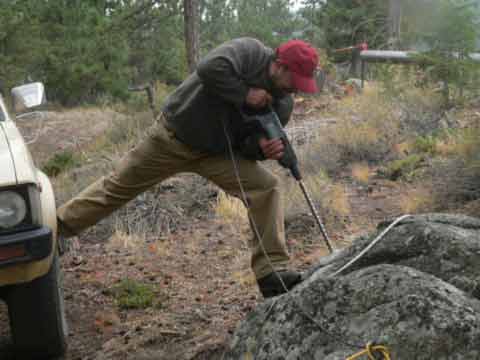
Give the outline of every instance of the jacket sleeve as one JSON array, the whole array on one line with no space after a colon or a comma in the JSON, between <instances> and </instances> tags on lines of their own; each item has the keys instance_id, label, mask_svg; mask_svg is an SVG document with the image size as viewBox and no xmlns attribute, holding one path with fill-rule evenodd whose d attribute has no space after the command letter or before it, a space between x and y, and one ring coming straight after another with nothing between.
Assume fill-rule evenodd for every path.
<instances>
[{"instance_id":1,"label":"jacket sleeve","mask_svg":"<svg viewBox=\"0 0 480 360\"><path fill-rule=\"evenodd\" d=\"M240 145L240 151L243 156L248 159L254 160L258 160L262 161L266 159L260 147L259 142L260 138L265 136L264 134L257 132L252 132L249 136L243 139ZM293 109L294 102L292 96L288 95L281 98L278 98L274 101L273 106L274 111L276 112L282 125L282 126L286 126L291 116Z\"/></svg>"},{"instance_id":2,"label":"jacket sleeve","mask_svg":"<svg viewBox=\"0 0 480 360\"><path fill-rule=\"evenodd\" d=\"M263 134L259 133L253 133L244 139L240 145L240 153L246 158L250 160L257 160L262 161L266 159L261 148L259 144L260 138L264 136Z\"/></svg>"},{"instance_id":3,"label":"jacket sleeve","mask_svg":"<svg viewBox=\"0 0 480 360\"><path fill-rule=\"evenodd\" d=\"M225 101L234 105L239 108L244 104L249 89L244 80L246 76L252 69L255 65L255 58L261 56L263 44L254 39L243 38L245 39L237 39L223 44L213 50L203 59L199 63L196 71L207 91L211 92Z\"/></svg>"},{"instance_id":4,"label":"jacket sleeve","mask_svg":"<svg viewBox=\"0 0 480 360\"><path fill-rule=\"evenodd\" d=\"M293 99L291 95L286 95L285 97L279 98L276 99L273 104L273 108L277 114L282 125L285 127L289 121L293 110L294 103Z\"/></svg>"}]
</instances>

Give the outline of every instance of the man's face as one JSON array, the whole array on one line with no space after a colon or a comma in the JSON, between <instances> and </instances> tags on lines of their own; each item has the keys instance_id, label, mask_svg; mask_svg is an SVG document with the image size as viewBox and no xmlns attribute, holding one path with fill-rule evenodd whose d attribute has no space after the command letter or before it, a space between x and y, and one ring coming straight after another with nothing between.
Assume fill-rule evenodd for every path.
<instances>
[{"instance_id":1,"label":"man's face","mask_svg":"<svg viewBox=\"0 0 480 360\"><path fill-rule=\"evenodd\" d=\"M286 66L276 62L272 68L271 77L274 87L279 91L283 93L293 93L297 92L293 85L292 77L291 73Z\"/></svg>"}]
</instances>

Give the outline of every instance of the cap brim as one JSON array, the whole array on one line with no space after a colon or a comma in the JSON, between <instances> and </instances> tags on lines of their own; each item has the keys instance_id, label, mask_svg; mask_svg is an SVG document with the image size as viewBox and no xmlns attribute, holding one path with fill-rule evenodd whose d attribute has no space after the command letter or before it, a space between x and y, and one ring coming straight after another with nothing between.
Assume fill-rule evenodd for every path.
<instances>
[{"instance_id":1,"label":"cap brim","mask_svg":"<svg viewBox=\"0 0 480 360\"><path fill-rule=\"evenodd\" d=\"M301 92L308 93L317 93L318 89L315 78L313 77L309 77L298 74L299 73L292 72L292 76L293 84L296 89Z\"/></svg>"}]
</instances>

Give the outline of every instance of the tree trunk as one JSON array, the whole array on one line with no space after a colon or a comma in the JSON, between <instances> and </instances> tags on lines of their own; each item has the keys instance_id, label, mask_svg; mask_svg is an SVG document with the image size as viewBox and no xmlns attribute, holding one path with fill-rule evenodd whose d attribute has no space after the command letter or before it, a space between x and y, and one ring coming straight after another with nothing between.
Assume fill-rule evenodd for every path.
<instances>
[{"instance_id":1,"label":"tree trunk","mask_svg":"<svg viewBox=\"0 0 480 360\"><path fill-rule=\"evenodd\" d=\"M389 30L388 28L389 34L389 43L391 48L395 48L398 46L401 33L402 2L403 0L389 0L389 13L388 22Z\"/></svg>"},{"instance_id":2,"label":"tree trunk","mask_svg":"<svg viewBox=\"0 0 480 360\"><path fill-rule=\"evenodd\" d=\"M184 15L185 33L185 37L187 56L189 71L192 72L194 71L199 60L199 11L198 0L184 0Z\"/></svg>"},{"instance_id":3,"label":"tree trunk","mask_svg":"<svg viewBox=\"0 0 480 360\"><path fill-rule=\"evenodd\" d=\"M351 62L350 73L350 77L356 78L360 78L361 76L361 64L360 49L356 48L352 50Z\"/></svg>"}]
</instances>

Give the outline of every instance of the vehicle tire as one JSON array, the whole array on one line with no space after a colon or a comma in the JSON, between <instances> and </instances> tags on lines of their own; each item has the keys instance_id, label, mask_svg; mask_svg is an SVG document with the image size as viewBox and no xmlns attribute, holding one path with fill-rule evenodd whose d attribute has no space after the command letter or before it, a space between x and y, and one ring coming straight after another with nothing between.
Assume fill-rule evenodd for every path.
<instances>
[{"instance_id":1,"label":"vehicle tire","mask_svg":"<svg viewBox=\"0 0 480 360\"><path fill-rule=\"evenodd\" d=\"M60 268L58 255L55 255L49 272L45 275L28 283L13 286L7 295L7 302L11 329L16 355L19 359L51 359L63 355L66 351L68 331L65 313L65 306L63 294L63 276Z\"/></svg>"}]
</instances>

